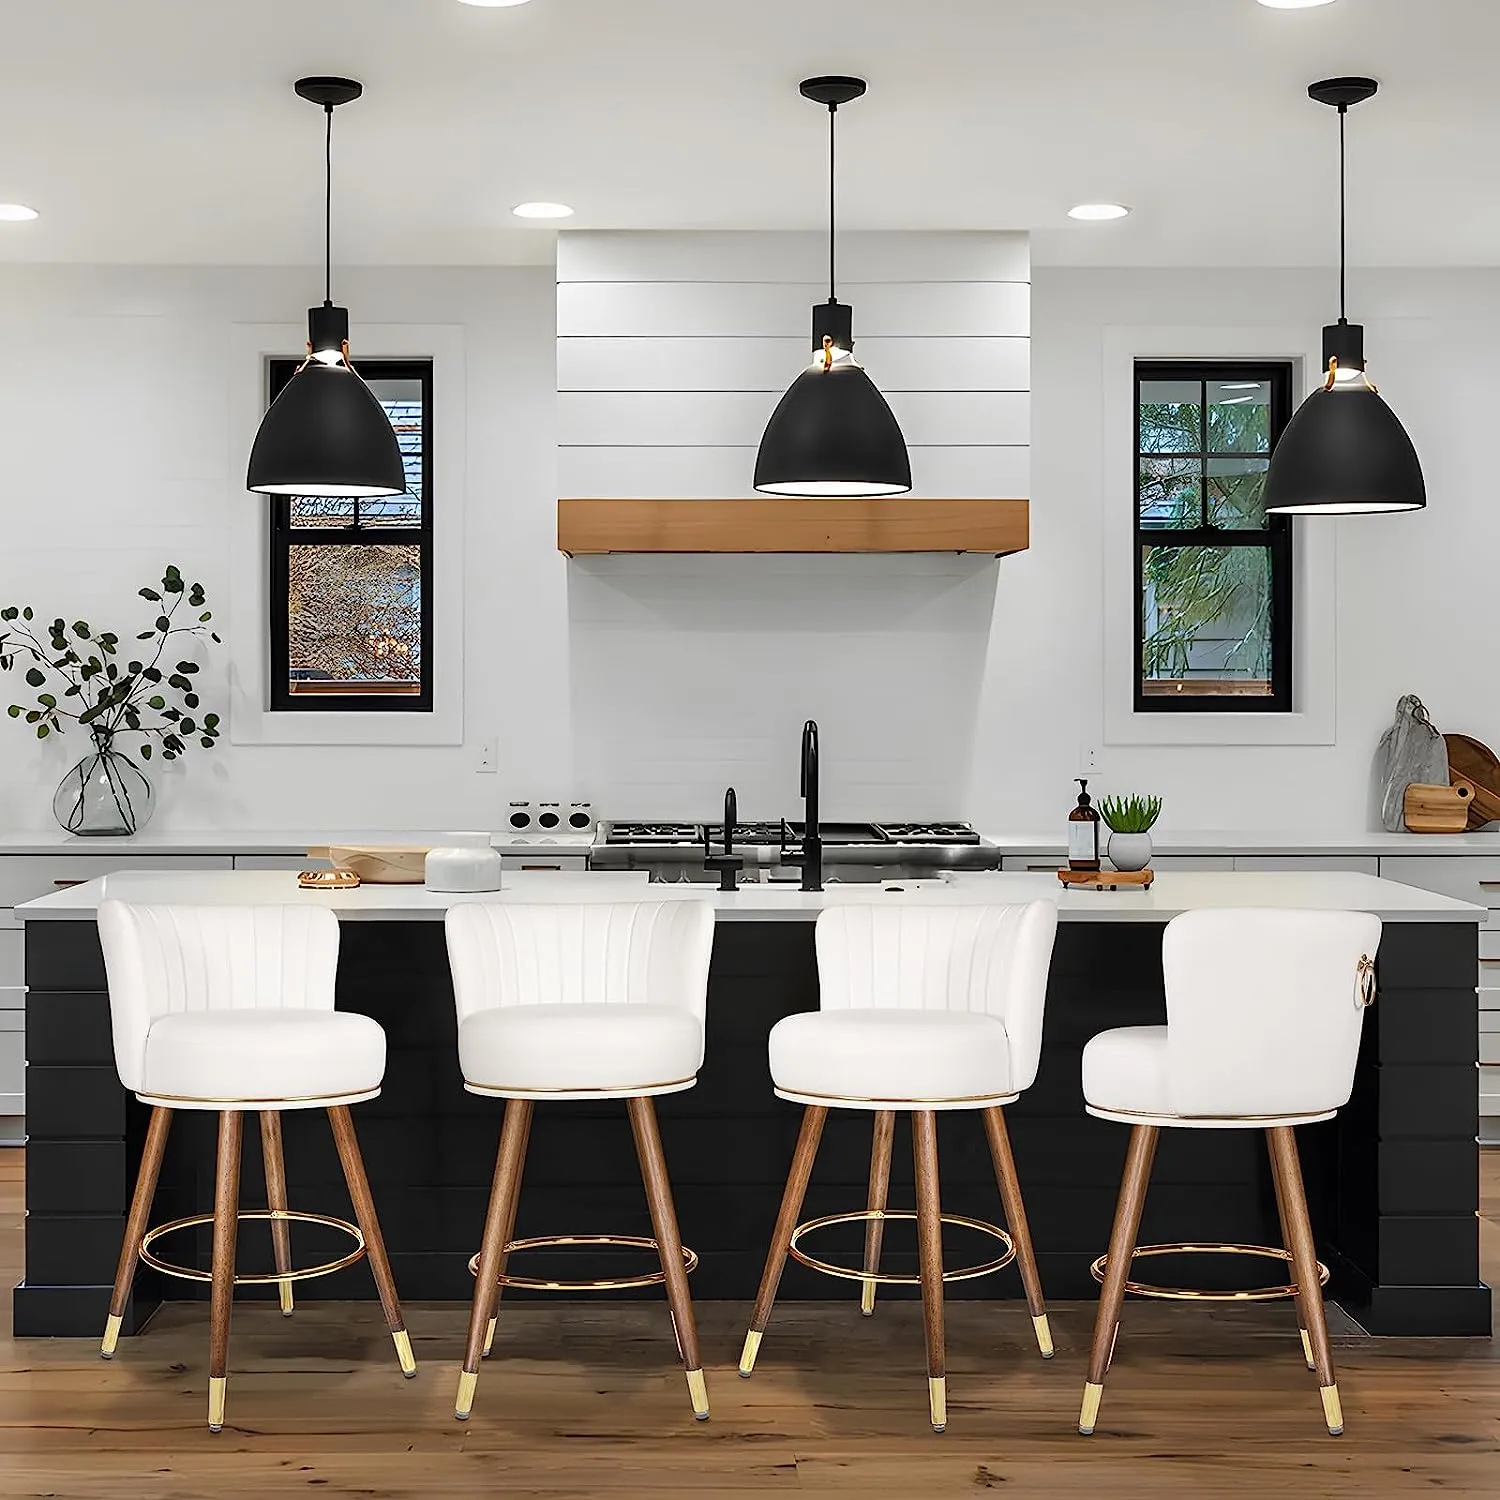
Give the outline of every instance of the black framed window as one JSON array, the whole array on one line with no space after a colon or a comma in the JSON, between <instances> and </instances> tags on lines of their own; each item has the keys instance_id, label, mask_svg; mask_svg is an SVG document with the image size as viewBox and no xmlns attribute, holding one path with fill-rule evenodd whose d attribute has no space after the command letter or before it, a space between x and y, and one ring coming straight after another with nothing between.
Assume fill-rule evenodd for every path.
<instances>
[{"instance_id":1,"label":"black framed window","mask_svg":"<svg viewBox=\"0 0 1500 1500\"><path fill-rule=\"evenodd\" d=\"M288 711L431 711L433 703L432 620L433 454L432 361L365 360L358 368L390 417L403 455L407 492L397 497L270 497L269 605L272 709ZM271 362L269 394L273 400L299 366L297 360Z\"/></svg>"},{"instance_id":2,"label":"black framed window","mask_svg":"<svg viewBox=\"0 0 1500 1500\"><path fill-rule=\"evenodd\" d=\"M1292 708L1293 610L1291 518L1266 515L1263 491L1270 454L1291 416L1292 370L1290 363L1140 361L1135 365L1136 453L1134 709L1145 712L1290 712Z\"/></svg>"}]
</instances>

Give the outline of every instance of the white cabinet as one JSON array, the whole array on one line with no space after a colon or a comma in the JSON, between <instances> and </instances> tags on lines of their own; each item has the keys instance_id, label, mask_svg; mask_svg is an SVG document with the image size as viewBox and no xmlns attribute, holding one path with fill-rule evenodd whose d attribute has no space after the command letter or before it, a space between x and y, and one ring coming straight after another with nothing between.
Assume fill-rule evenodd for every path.
<instances>
[{"instance_id":1,"label":"white cabinet","mask_svg":"<svg viewBox=\"0 0 1500 1500\"><path fill-rule=\"evenodd\" d=\"M1266 872L1350 871L1374 876L1378 874L1378 859L1374 856L1340 855L1236 855L1233 860L1235 871Z\"/></svg>"},{"instance_id":2,"label":"white cabinet","mask_svg":"<svg viewBox=\"0 0 1500 1500\"><path fill-rule=\"evenodd\" d=\"M1217 856L1167 856L1153 857L1150 868L1159 873L1169 871L1231 871L1236 865L1231 855ZM1067 866L1066 856L1052 856L1004 856L1001 868L1006 872L1019 871L1055 871Z\"/></svg>"}]
</instances>

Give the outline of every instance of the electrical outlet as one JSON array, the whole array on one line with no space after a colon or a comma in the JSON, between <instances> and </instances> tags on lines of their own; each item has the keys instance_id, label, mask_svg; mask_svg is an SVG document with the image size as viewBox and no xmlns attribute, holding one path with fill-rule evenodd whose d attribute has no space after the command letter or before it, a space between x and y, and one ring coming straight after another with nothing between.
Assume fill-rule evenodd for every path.
<instances>
[{"instance_id":1,"label":"electrical outlet","mask_svg":"<svg viewBox=\"0 0 1500 1500\"><path fill-rule=\"evenodd\" d=\"M494 774L497 770L497 753L496 742L492 739L486 739L480 743L478 761L475 767L476 773L485 774Z\"/></svg>"},{"instance_id":2,"label":"electrical outlet","mask_svg":"<svg viewBox=\"0 0 1500 1500\"><path fill-rule=\"evenodd\" d=\"M1096 748L1091 747L1083 749L1081 756L1081 773L1089 775L1097 773L1100 767L1100 751Z\"/></svg>"}]
</instances>

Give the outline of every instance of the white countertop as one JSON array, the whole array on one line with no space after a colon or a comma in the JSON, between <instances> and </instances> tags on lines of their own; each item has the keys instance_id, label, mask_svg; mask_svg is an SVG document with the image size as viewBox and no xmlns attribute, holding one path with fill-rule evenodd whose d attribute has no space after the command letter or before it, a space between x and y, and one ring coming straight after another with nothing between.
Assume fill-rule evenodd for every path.
<instances>
[{"instance_id":1,"label":"white countertop","mask_svg":"<svg viewBox=\"0 0 1500 1500\"><path fill-rule=\"evenodd\" d=\"M850 902L889 901L945 905L1016 902L1046 897L1057 899L1063 921L1162 922L1183 911L1203 907L1280 907L1365 910L1392 921L1482 921L1484 908L1390 881L1352 872L1259 873L1237 872L1172 872L1159 875L1150 891L1064 891L1053 876L1041 873L959 873L940 880L834 885L820 893L804 893L794 885L757 885L726 895L712 887L649 883L645 872L507 873L503 891L484 895L432 893L417 885L365 885L350 891L302 890L291 871L134 872L125 870L41 897L14 909L21 921L91 919L100 901L110 897L144 903L219 904L321 904L345 920L438 920L450 905L470 901L710 900L722 921L811 920L826 906Z\"/></svg>"}]
</instances>

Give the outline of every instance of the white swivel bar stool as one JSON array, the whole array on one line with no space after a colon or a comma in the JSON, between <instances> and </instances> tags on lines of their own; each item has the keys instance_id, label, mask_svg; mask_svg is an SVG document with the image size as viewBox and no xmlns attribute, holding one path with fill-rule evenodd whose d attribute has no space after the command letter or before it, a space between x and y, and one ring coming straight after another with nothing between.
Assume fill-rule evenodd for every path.
<instances>
[{"instance_id":1,"label":"white swivel bar stool","mask_svg":"<svg viewBox=\"0 0 1500 1500\"><path fill-rule=\"evenodd\" d=\"M862 1312L873 1313L877 1284L920 1284L924 1313L931 1424L940 1433L946 1426L943 1282L989 1274L1017 1259L1040 1353L1050 1359L1054 1349L1003 1109L1034 1082L1039 1062L1046 988L1057 921L1054 901L1027 904L931 907L843 905L822 911L815 928L821 1009L782 1018L769 1034L769 1062L775 1093L806 1108L738 1372L751 1376L788 1253L815 1271L862 1282ZM936 1113L981 1110L1009 1230L940 1212ZM829 1108L864 1110L875 1114L867 1209L797 1223ZM893 1212L886 1207L895 1113L912 1115L917 1212ZM804 1236L836 1223L866 1222L864 1265L856 1271L813 1258L800 1247ZM988 1233L1004 1245L1004 1254L984 1265L944 1271L941 1233L944 1222ZM882 1274L879 1269L884 1222L894 1219L917 1221L919 1275Z\"/></svg>"},{"instance_id":2,"label":"white swivel bar stool","mask_svg":"<svg viewBox=\"0 0 1500 1500\"><path fill-rule=\"evenodd\" d=\"M106 899L97 912L108 982L115 1058L120 1081L153 1110L129 1214L101 1354L112 1357L138 1262L177 1278L211 1283L208 1426L217 1433L224 1422L230 1319L235 1284L278 1284L283 1315L293 1311L292 1284L368 1259L403 1373L411 1377L416 1367L348 1106L379 1095L387 1046L383 1029L371 1017L334 1010L339 931L333 912L321 907L136 905ZM358 1223L287 1208L279 1112L326 1108ZM214 1211L147 1228L173 1113L178 1110L213 1111L219 1116ZM244 1113L259 1112L269 1205L266 1211L237 1210ZM298 1221L343 1231L355 1242L351 1252L322 1266L292 1268L290 1225ZM277 1273L236 1276L235 1255L239 1219L270 1221ZM212 1223L212 1268L208 1272L162 1260L152 1247L166 1234Z\"/></svg>"},{"instance_id":3,"label":"white swivel bar stool","mask_svg":"<svg viewBox=\"0 0 1500 1500\"><path fill-rule=\"evenodd\" d=\"M481 1361L491 1348L502 1287L509 1285L539 1290L591 1291L664 1284L694 1412L700 1421L710 1414L687 1276L698 1260L681 1242L653 1099L693 1087L703 1059L706 993L715 917L711 904L700 900L596 904L465 903L449 908L445 929L457 1006L459 1060L468 1092L507 1100L481 1249L471 1264L477 1279L454 1413L462 1421L470 1415ZM573 1234L512 1240L534 1102L624 1099L634 1133L655 1239L607 1234ZM600 1281L564 1281L507 1274L510 1253L544 1247L609 1245L656 1251L661 1271Z\"/></svg>"},{"instance_id":4,"label":"white swivel bar stool","mask_svg":"<svg viewBox=\"0 0 1500 1500\"><path fill-rule=\"evenodd\" d=\"M1375 994L1374 963L1381 932L1380 919L1365 913L1266 909L1188 911L1167 924L1161 946L1168 1025L1120 1027L1094 1036L1082 1054L1083 1089L1089 1114L1133 1126L1108 1252L1092 1266L1102 1288L1078 1429L1087 1436L1095 1426L1126 1292L1170 1300L1296 1300L1306 1365L1316 1372L1328 1431L1337 1436L1344 1427L1321 1293L1329 1272L1317 1260L1296 1143L1295 1126L1331 1119L1351 1096L1364 1013ZM1136 1239L1158 1137L1161 1129L1254 1129L1266 1131L1285 1248L1207 1244L1137 1246ZM1130 1279L1136 1257L1180 1253L1240 1254L1267 1257L1290 1265L1289 1284L1230 1294L1164 1287Z\"/></svg>"}]
</instances>

